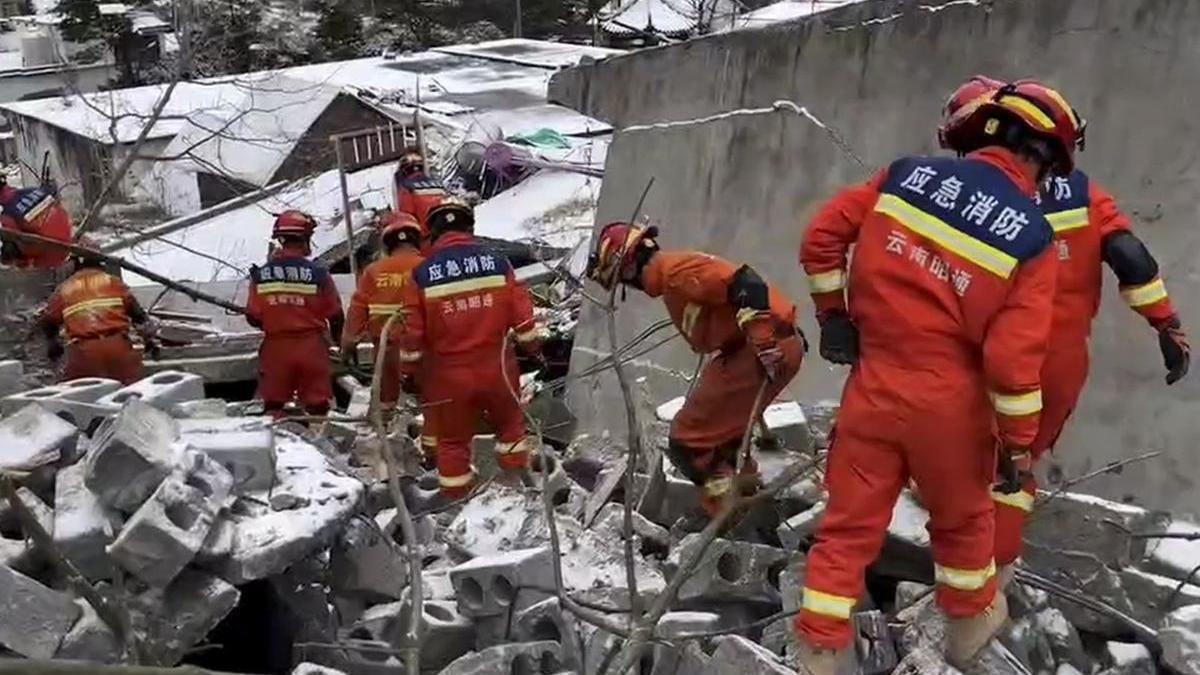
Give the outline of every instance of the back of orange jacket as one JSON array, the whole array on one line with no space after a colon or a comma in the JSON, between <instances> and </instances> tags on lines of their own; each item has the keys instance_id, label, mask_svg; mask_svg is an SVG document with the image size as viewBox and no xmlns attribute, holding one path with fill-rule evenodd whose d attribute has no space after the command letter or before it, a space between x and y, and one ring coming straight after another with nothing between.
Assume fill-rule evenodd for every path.
<instances>
[{"instance_id":1,"label":"back of orange jacket","mask_svg":"<svg viewBox=\"0 0 1200 675\"><path fill-rule=\"evenodd\" d=\"M708 353L738 345L744 340L736 308L729 300L731 281L739 268L724 259L706 253L687 251L660 251L653 256L643 271L644 290L651 297L662 297L672 320L695 353ZM794 326L796 317L795 305L772 285L769 287L769 306L773 318L783 325Z\"/></svg>"},{"instance_id":2,"label":"back of orange jacket","mask_svg":"<svg viewBox=\"0 0 1200 675\"><path fill-rule=\"evenodd\" d=\"M819 313L846 309L847 259L851 245L856 244L850 281L849 314L859 327L861 358L917 372L925 371L945 381L961 373L969 377L980 372L992 398L1003 441L1026 447L1036 434L1041 406L1040 371L1051 326L1057 258L1051 243L1052 229L1032 200L1034 186L1020 171L1011 152L990 147L963 159L924 157L902 158L863 185L845 191L821 209L806 234L801 257Z\"/></svg>"},{"instance_id":3,"label":"back of orange jacket","mask_svg":"<svg viewBox=\"0 0 1200 675\"><path fill-rule=\"evenodd\" d=\"M128 288L120 279L97 268L84 268L62 283L51 298L45 313L45 320L54 325L61 325L69 340L75 341L122 333L131 326L131 318L143 313Z\"/></svg>"},{"instance_id":4,"label":"back of orange jacket","mask_svg":"<svg viewBox=\"0 0 1200 675\"><path fill-rule=\"evenodd\" d=\"M347 316L347 335L355 338L366 335L378 343L384 325L390 316L402 310L404 299L404 288L411 280L411 272L424 259L418 251L404 248L367 266L360 277ZM399 330L399 324L394 324L394 332Z\"/></svg>"},{"instance_id":5,"label":"back of orange jacket","mask_svg":"<svg viewBox=\"0 0 1200 675\"><path fill-rule=\"evenodd\" d=\"M24 232L59 241L68 242L72 240L73 226L70 216L57 198L43 188L16 189L6 186L0 192L0 205L4 209L0 219L0 228ZM19 267L40 268L46 269L58 267L68 260L69 252L65 248L38 243L20 242L15 246L20 252L20 258L11 263Z\"/></svg>"},{"instance_id":6,"label":"back of orange jacket","mask_svg":"<svg viewBox=\"0 0 1200 675\"><path fill-rule=\"evenodd\" d=\"M516 281L512 267L506 257L477 242L471 234L451 232L439 237L428 257L413 270L413 283L405 286L406 328L402 359L409 363L431 356L447 360L501 359L501 347L511 329L518 343L533 344L539 337L533 315L532 301L525 286Z\"/></svg>"},{"instance_id":7,"label":"back of orange jacket","mask_svg":"<svg viewBox=\"0 0 1200 675\"><path fill-rule=\"evenodd\" d=\"M323 265L285 248L264 265L253 268L247 306L247 321L261 329L266 336L319 334L329 330L331 321L340 322L342 310L340 298L328 269Z\"/></svg>"},{"instance_id":8,"label":"back of orange jacket","mask_svg":"<svg viewBox=\"0 0 1200 675\"><path fill-rule=\"evenodd\" d=\"M429 211L446 197L446 192L441 182L422 173L407 177L396 177L396 203L398 211L407 212L415 217L423 229L423 234L427 237L429 233L427 220Z\"/></svg>"}]
</instances>

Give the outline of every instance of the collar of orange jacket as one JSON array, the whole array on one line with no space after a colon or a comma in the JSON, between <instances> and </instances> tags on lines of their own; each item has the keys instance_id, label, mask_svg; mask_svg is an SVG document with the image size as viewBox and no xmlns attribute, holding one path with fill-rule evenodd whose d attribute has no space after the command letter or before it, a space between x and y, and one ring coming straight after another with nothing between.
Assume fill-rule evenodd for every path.
<instances>
[{"instance_id":1,"label":"collar of orange jacket","mask_svg":"<svg viewBox=\"0 0 1200 675\"><path fill-rule=\"evenodd\" d=\"M967 154L968 158L981 160L998 168L1003 172L1028 196L1032 197L1037 194L1038 188L1036 181L1028 175L1022 165L1021 161L1014 152L1006 148L998 146L990 146Z\"/></svg>"}]
</instances>

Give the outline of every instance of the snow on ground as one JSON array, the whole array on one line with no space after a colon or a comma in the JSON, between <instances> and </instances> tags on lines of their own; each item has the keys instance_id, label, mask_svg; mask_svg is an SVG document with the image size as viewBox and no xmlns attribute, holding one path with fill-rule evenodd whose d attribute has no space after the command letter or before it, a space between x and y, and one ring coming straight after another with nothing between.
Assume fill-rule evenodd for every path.
<instances>
[{"instance_id":1,"label":"snow on ground","mask_svg":"<svg viewBox=\"0 0 1200 675\"><path fill-rule=\"evenodd\" d=\"M1165 538L1148 540L1147 544L1151 557L1166 568L1179 571L1185 574L1194 568L1200 565L1200 526L1184 521L1174 520L1165 529L1166 533L1196 535L1198 539L1192 540Z\"/></svg>"}]
</instances>

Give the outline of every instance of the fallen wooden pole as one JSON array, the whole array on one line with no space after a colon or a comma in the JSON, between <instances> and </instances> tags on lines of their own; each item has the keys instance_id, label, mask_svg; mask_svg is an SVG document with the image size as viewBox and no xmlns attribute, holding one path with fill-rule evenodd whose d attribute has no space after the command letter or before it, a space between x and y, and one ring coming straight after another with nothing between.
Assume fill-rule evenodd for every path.
<instances>
[{"instance_id":1,"label":"fallen wooden pole","mask_svg":"<svg viewBox=\"0 0 1200 675\"><path fill-rule=\"evenodd\" d=\"M58 247L76 254L93 256L100 260L114 264L173 290L183 293L194 300L208 303L239 314L246 314L246 308L239 305L187 286L180 282L168 278L121 258L69 242L65 242L29 233L6 229L0 229L0 239L11 241L33 243Z\"/></svg>"}]
</instances>

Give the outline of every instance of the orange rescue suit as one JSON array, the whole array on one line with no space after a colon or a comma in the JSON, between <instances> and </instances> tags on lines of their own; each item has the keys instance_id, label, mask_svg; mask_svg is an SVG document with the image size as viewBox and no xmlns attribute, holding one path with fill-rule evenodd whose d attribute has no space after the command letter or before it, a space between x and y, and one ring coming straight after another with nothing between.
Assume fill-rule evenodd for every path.
<instances>
[{"instance_id":1,"label":"orange rescue suit","mask_svg":"<svg viewBox=\"0 0 1200 675\"><path fill-rule=\"evenodd\" d=\"M476 480L471 464L471 444L480 414L485 415L495 431L501 468L518 470L528 464L525 420L518 398L519 376L515 350L508 340L509 333L527 351L536 351L540 340L529 292L517 281L506 257L477 242L471 234L453 231L438 237L429 256L413 270L413 283L404 287L406 322L401 360L408 375L425 370L422 395L425 414L437 430L436 451L441 494L450 499L467 495Z\"/></svg>"},{"instance_id":2,"label":"orange rescue suit","mask_svg":"<svg viewBox=\"0 0 1200 675\"><path fill-rule=\"evenodd\" d=\"M143 377L143 361L141 353L135 349L128 334L132 320L140 323L146 320L145 314L126 286L119 278L94 267L86 267L77 272L61 284L51 298L42 319L47 325L61 327L68 339L64 376L67 380L88 377L110 378L129 384Z\"/></svg>"},{"instance_id":3,"label":"orange rescue suit","mask_svg":"<svg viewBox=\"0 0 1200 675\"><path fill-rule=\"evenodd\" d=\"M423 237L428 238L429 234L427 218L430 210L444 200L446 196L446 192L441 182L423 173L418 173L405 177L396 176L396 203L398 211L406 212L414 216L422 228Z\"/></svg>"},{"instance_id":4,"label":"orange rescue suit","mask_svg":"<svg viewBox=\"0 0 1200 675\"><path fill-rule=\"evenodd\" d=\"M769 310L762 315L740 313L730 300L730 287L739 268L726 260L705 253L660 251L654 254L642 271L643 290L651 297L662 297L671 319L695 353L714 354L670 427L669 440L673 460L701 490L702 504L710 516L716 513L733 485L738 450L747 427L761 416L762 410L785 388L800 368L804 350L803 340L795 327L795 305L773 286L767 286ZM757 409L754 405L756 396L767 377L746 334L754 323L776 338L784 359L775 378L767 383ZM752 461L745 464L744 474L755 475L756 468Z\"/></svg>"},{"instance_id":5,"label":"orange rescue suit","mask_svg":"<svg viewBox=\"0 0 1200 675\"><path fill-rule=\"evenodd\" d=\"M259 356L259 394L268 413L281 417L284 406L296 396L309 414L320 415L327 413L332 392L332 371L328 351L331 329L342 322L341 301L330 274L324 266L305 257L303 250L292 245L284 245L268 263L252 269L247 311L247 322L263 331L264 337Z\"/></svg>"},{"instance_id":6,"label":"orange rescue suit","mask_svg":"<svg viewBox=\"0 0 1200 675\"><path fill-rule=\"evenodd\" d=\"M951 617L975 616L990 606L996 590L991 489L995 475L997 439L1013 446L1029 446L1037 433L1041 402L1040 372L1050 331L1057 263L1051 229L1032 198L1036 188L1010 151L988 147L963 159L914 157L898 160L867 183L843 191L819 211L806 232L800 255L820 317L847 310L859 332L859 355L846 384L827 467L829 502L810 555L797 631L811 644L840 650L851 642L850 614L863 590L863 571L878 555L897 497L912 476L929 510L938 604Z\"/></svg>"},{"instance_id":7,"label":"orange rescue suit","mask_svg":"<svg viewBox=\"0 0 1200 675\"><path fill-rule=\"evenodd\" d=\"M1081 171L1076 170L1069 177L1055 177L1039 195L1042 209L1054 231L1054 243L1059 263L1053 322L1048 351L1042 369L1043 411L1040 429L1030 449L1035 462L1055 444L1078 401L1089 370L1089 339L1094 318L1099 308L1103 283L1103 244L1110 235L1130 231L1131 221L1119 208L1114 197ZM1009 564L1021 554L1024 520L1032 510L1037 488L1037 482L1030 475L1021 492L1013 494L993 493L996 504L996 559L998 564ZM1121 294L1131 308L1152 324L1173 316L1175 312L1162 279L1157 276L1146 283L1121 287Z\"/></svg>"},{"instance_id":8,"label":"orange rescue suit","mask_svg":"<svg viewBox=\"0 0 1200 675\"><path fill-rule=\"evenodd\" d=\"M347 315L346 342L356 344L359 339L366 336L378 348L384 325L392 315L402 310L404 298L403 288L410 280L412 271L423 259L419 252L409 247L401 247L393 253L367 266L361 275ZM394 405L400 398L400 364L398 358L403 331L403 323L397 319L389 336L389 343L381 381L381 402L385 405Z\"/></svg>"},{"instance_id":9,"label":"orange rescue suit","mask_svg":"<svg viewBox=\"0 0 1200 675\"><path fill-rule=\"evenodd\" d=\"M0 227L10 230L24 232L64 242L72 241L73 228L71 219L59 200L51 193L41 188L19 189L4 186L0 191L0 206L3 210L0 216ZM70 254L65 248L36 243L17 242L6 248L17 253L16 259L5 259L6 263L23 268L55 268L66 262Z\"/></svg>"}]
</instances>

